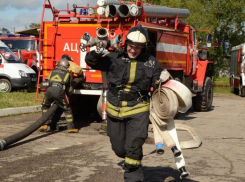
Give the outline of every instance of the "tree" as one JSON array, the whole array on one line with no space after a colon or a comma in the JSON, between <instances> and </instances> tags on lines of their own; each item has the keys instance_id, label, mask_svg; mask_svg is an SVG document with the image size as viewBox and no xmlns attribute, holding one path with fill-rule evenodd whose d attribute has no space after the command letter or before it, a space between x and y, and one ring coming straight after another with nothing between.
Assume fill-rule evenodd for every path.
<instances>
[{"instance_id":1,"label":"tree","mask_svg":"<svg viewBox=\"0 0 245 182\"><path fill-rule=\"evenodd\" d=\"M229 65L224 61L231 51L225 53L223 45L228 41L230 43L230 47L238 45L245 42L245 6L245 1L231 0L167 0L163 1L159 0L152 0L151 2L154 4L167 6L167 7L188 9L190 12L190 16L186 19L184 21L197 29L206 29L211 31L213 36L213 40L217 40L219 47L212 47L210 50L211 54L211 58L214 62L215 66L215 73L218 74L219 70Z\"/></svg>"},{"instance_id":2,"label":"tree","mask_svg":"<svg viewBox=\"0 0 245 182\"><path fill-rule=\"evenodd\" d=\"M31 23L29 26L29 28L33 28L40 27L40 23Z\"/></svg>"}]
</instances>

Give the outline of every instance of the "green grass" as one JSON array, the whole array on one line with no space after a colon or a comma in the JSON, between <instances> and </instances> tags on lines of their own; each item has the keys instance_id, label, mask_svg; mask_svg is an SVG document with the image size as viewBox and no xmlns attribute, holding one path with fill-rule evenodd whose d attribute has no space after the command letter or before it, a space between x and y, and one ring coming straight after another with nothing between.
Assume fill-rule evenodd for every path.
<instances>
[{"instance_id":1,"label":"green grass","mask_svg":"<svg viewBox=\"0 0 245 182\"><path fill-rule=\"evenodd\" d=\"M216 93L229 94L231 94L230 89L230 87L222 87L214 86L213 88L213 92Z\"/></svg>"},{"instance_id":2,"label":"green grass","mask_svg":"<svg viewBox=\"0 0 245 182\"><path fill-rule=\"evenodd\" d=\"M222 81L220 82L224 81L229 82L229 77L217 77L219 78L215 78L214 81L217 82Z\"/></svg>"},{"instance_id":3,"label":"green grass","mask_svg":"<svg viewBox=\"0 0 245 182\"><path fill-rule=\"evenodd\" d=\"M229 77L221 77L219 78L215 78L214 81L214 86L227 87L231 86L230 85L229 81Z\"/></svg>"},{"instance_id":4,"label":"green grass","mask_svg":"<svg viewBox=\"0 0 245 182\"><path fill-rule=\"evenodd\" d=\"M0 109L7 108L21 107L32 106L41 105L42 101L36 101L35 98L36 93L34 92L22 91L18 91L20 92L2 93L0 93ZM43 95L39 95L39 98L43 98Z\"/></svg>"},{"instance_id":5,"label":"green grass","mask_svg":"<svg viewBox=\"0 0 245 182\"><path fill-rule=\"evenodd\" d=\"M216 93L231 94L230 89L229 77L218 77L220 78L215 78L213 84L213 92Z\"/></svg>"}]
</instances>

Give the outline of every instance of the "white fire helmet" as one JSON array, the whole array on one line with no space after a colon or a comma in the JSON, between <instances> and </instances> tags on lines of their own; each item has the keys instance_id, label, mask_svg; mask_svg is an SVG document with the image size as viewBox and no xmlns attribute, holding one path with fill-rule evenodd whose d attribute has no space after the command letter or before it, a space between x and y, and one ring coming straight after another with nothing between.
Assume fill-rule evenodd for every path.
<instances>
[{"instance_id":1,"label":"white fire helmet","mask_svg":"<svg viewBox=\"0 0 245 182\"><path fill-rule=\"evenodd\" d=\"M148 34L147 30L140 25L139 25L137 26L136 26L130 29L126 37L126 43L131 42L135 43L139 43L142 44L142 47L146 47L148 40Z\"/></svg>"}]
</instances>

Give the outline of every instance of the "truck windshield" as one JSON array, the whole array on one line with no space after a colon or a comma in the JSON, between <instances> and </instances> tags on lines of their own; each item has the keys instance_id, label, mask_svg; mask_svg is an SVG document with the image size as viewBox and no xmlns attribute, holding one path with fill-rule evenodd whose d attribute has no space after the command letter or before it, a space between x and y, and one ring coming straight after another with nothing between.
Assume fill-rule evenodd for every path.
<instances>
[{"instance_id":1,"label":"truck windshield","mask_svg":"<svg viewBox=\"0 0 245 182\"><path fill-rule=\"evenodd\" d=\"M21 63L21 60L7 47L0 47L0 54L6 59L6 63Z\"/></svg>"},{"instance_id":2,"label":"truck windshield","mask_svg":"<svg viewBox=\"0 0 245 182\"><path fill-rule=\"evenodd\" d=\"M3 41L9 48L14 49L22 49L31 51L35 50L35 40L23 39L15 40L17 39L2 39L2 43Z\"/></svg>"}]
</instances>

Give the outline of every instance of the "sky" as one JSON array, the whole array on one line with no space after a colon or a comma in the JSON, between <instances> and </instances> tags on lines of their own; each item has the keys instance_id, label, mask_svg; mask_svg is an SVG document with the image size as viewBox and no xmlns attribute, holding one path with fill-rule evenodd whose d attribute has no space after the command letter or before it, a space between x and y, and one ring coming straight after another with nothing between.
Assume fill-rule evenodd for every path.
<instances>
[{"instance_id":1,"label":"sky","mask_svg":"<svg viewBox=\"0 0 245 182\"><path fill-rule=\"evenodd\" d=\"M39 23L41 22L42 10L44 1L46 1L46 5L48 1L49 0L0 0L0 29L2 28L6 28L10 30L10 31L13 30L18 31L26 29L31 23ZM96 0L50 0L52 6L56 8L57 9L66 9L67 5L68 2L69 4L69 8L72 9L72 4L77 4L77 6L87 6L88 1L90 7L95 6L96 6ZM52 20L51 15L51 10L47 9L45 15L45 19L48 20L46 19Z\"/></svg>"}]
</instances>

